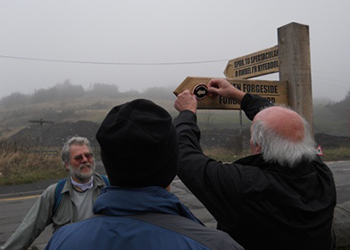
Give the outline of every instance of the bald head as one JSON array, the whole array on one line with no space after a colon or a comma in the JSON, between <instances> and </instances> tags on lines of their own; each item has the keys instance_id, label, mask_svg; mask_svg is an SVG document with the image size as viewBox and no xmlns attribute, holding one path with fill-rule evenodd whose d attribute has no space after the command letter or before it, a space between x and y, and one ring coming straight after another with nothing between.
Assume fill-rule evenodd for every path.
<instances>
[{"instance_id":1,"label":"bald head","mask_svg":"<svg viewBox=\"0 0 350 250\"><path fill-rule=\"evenodd\" d=\"M287 108L279 107L273 106L275 107L269 107L259 112L254 118L251 130L251 141L250 143L252 154L261 154L266 162L275 162L282 166L287 166L292 167L302 160L313 160L316 156L315 143L311 135L308 122L297 113Z\"/></svg>"},{"instance_id":2,"label":"bald head","mask_svg":"<svg viewBox=\"0 0 350 250\"><path fill-rule=\"evenodd\" d=\"M272 130L276 134L292 142L301 142L304 138L304 122L301 116L297 113L289 109L281 107L275 107L271 107L263 110L256 115L253 121L253 123L259 120L265 123L265 126Z\"/></svg>"}]
</instances>

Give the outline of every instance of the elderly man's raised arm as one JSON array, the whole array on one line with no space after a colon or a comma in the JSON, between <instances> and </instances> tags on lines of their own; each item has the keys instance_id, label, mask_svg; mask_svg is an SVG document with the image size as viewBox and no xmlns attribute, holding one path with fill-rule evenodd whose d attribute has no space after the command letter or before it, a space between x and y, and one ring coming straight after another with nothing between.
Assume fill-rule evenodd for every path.
<instances>
[{"instance_id":1,"label":"elderly man's raised arm","mask_svg":"<svg viewBox=\"0 0 350 250\"><path fill-rule=\"evenodd\" d=\"M215 95L220 95L220 96L232 99L241 105L242 110L244 111L247 117L251 120L253 120L254 116L264 108L267 107L274 106L273 104L262 97L257 95L252 95L248 93L244 93L244 92L236 88L232 85L225 79L212 79L208 85L208 90L210 94Z\"/></svg>"}]
</instances>

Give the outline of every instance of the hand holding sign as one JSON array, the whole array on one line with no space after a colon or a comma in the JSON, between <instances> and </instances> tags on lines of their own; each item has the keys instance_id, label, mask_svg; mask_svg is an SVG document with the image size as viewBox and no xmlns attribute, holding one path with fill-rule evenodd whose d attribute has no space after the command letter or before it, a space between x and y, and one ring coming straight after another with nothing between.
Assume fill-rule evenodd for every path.
<instances>
[{"instance_id":1,"label":"hand holding sign","mask_svg":"<svg viewBox=\"0 0 350 250\"><path fill-rule=\"evenodd\" d=\"M218 95L223 97L232 99L238 103L241 103L241 99L242 100L245 93L235 87L226 80L224 79L212 79L208 84L208 90L211 94Z\"/></svg>"},{"instance_id":2,"label":"hand holding sign","mask_svg":"<svg viewBox=\"0 0 350 250\"><path fill-rule=\"evenodd\" d=\"M185 90L189 90L190 93L194 94L198 102L198 109L228 109L239 110L240 108L239 102L245 93L257 94L267 99L271 102L277 104L283 104L288 105L287 90L287 82L275 81L269 81L259 80L255 81L249 80L225 79L202 77L188 77L174 90L174 94L177 96ZM227 82L235 88L228 89Z\"/></svg>"},{"instance_id":3,"label":"hand holding sign","mask_svg":"<svg viewBox=\"0 0 350 250\"><path fill-rule=\"evenodd\" d=\"M194 113L196 113L197 107L197 102L196 98L189 90L185 90L177 96L177 98L175 101L174 105L175 109L181 112L185 110L189 110L193 112Z\"/></svg>"}]
</instances>

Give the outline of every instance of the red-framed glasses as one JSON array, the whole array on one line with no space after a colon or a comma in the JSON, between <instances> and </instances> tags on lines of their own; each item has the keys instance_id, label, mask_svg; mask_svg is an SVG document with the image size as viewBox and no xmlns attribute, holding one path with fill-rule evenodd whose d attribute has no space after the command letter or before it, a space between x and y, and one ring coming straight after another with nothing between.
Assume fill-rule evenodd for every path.
<instances>
[{"instance_id":1,"label":"red-framed glasses","mask_svg":"<svg viewBox=\"0 0 350 250\"><path fill-rule=\"evenodd\" d=\"M86 153L84 154L76 155L74 158L75 161L80 162L82 161L84 157L88 160L90 160L93 156L93 154L91 153Z\"/></svg>"}]
</instances>

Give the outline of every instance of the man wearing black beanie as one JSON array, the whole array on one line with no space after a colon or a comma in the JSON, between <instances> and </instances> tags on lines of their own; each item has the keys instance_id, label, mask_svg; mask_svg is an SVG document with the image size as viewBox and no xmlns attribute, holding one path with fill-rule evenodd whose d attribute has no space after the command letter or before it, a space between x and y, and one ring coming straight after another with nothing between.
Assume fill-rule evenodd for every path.
<instances>
[{"instance_id":1,"label":"man wearing black beanie","mask_svg":"<svg viewBox=\"0 0 350 250\"><path fill-rule=\"evenodd\" d=\"M112 187L105 188L94 204L94 213L99 216L64 227L55 233L45 249L175 249L244 249L227 234L217 230L206 228L178 199L175 195L167 191L177 172L179 162L177 136L171 117L168 112L161 107L148 100L139 99L114 107L106 116L99 129L96 136L101 148L101 157Z\"/></svg>"}]
</instances>

